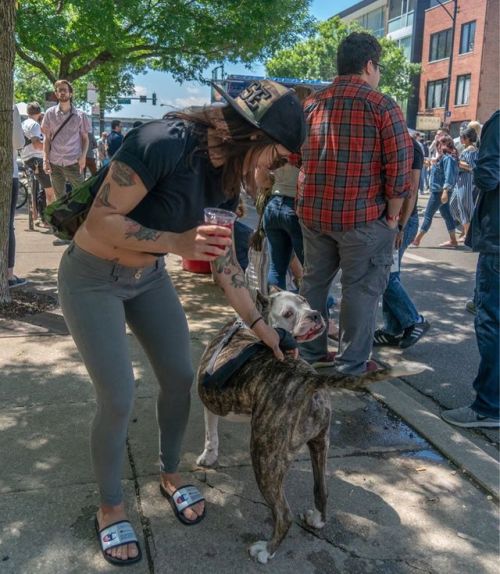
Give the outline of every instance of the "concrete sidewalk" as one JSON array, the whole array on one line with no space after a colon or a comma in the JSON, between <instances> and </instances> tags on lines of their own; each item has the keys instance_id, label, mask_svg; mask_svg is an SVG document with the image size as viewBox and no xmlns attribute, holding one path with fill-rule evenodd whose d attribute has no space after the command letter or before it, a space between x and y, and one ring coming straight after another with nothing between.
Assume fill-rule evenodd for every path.
<instances>
[{"instance_id":1,"label":"concrete sidewalk","mask_svg":"<svg viewBox=\"0 0 500 574\"><path fill-rule=\"evenodd\" d=\"M430 443L439 442L439 427L430 412L420 414L425 423L427 440L395 414L381 399L400 412L406 404L406 417L419 429L409 394L383 383L371 395L339 391L332 394L334 409L328 471L329 515L326 527L317 533L302 526L297 514L313 506L311 467L306 452L294 463L287 481L287 496L297 519L272 562L268 566L257 565L247 555L247 546L271 533L270 513L256 487L248 453L249 426L221 422L221 458L218 470L197 470L195 460L202 449L204 434L202 407L195 391L181 466L188 482L198 485L208 499L207 516L203 523L191 528L182 527L158 491L157 436L155 417L156 384L148 363L133 337L129 335L137 381L137 399L129 433L127 462L123 482L132 522L141 538L144 560L126 571L132 573L226 574L260 572L313 574L398 574L429 573L492 574L498 572L498 509L491 495L468 476L466 456L461 464L465 472L439 453ZM100 557L93 526L97 497L88 450L88 428L94 409L93 390L58 309L40 318L0 322L0 453L0 572L22 574L88 574L117 571ZM209 277L182 273L178 258L169 256L168 267L189 317L194 364L216 329L233 314ZM56 269L63 249L52 245L52 235L26 231L27 218L20 216L17 221L18 252L17 273L31 278L31 288L55 291ZM468 450L458 438L453 439L458 449Z\"/></svg>"}]
</instances>

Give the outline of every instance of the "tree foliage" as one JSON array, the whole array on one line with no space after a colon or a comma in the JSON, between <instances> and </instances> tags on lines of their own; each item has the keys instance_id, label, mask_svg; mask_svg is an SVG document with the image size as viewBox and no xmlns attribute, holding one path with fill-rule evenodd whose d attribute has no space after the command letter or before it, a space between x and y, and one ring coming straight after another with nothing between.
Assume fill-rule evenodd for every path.
<instances>
[{"instance_id":1,"label":"tree foliage","mask_svg":"<svg viewBox=\"0 0 500 574\"><path fill-rule=\"evenodd\" d=\"M99 70L108 70L136 72L148 67L171 72L179 81L196 77L208 66L217 62L248 62L268 57L278 48L290 45L312 24L308 12L310 0L270 0L263 2L247 0L24 0L19 5L17 28L17 54L25 62L43 73L52 84L58 77L74 81Z\"/></svg>"},{"instance_id":2,"label":"tree foliage","mask_svg":"<svg viewBox=\"0 0 500 574\"><path fill-rule=\"evenodd\" d=\"M317 32L315 36L299 43L293 47L280 51L273 57L266 62L266 71L270 76L279 77L292 77L316 80L330 81L337 75L336 60L337 50L340 43L350 32L363 30L357 23L344 23L340 18L336 17L317 24ZM386 37L379 40L383 48L382 61L383 68L379 89L399 101L403 101L411 94L412 88L411 79L413 74L419 73L420 65L408 62L403 52L394 41Z\"/></svg>"}]
</instances>

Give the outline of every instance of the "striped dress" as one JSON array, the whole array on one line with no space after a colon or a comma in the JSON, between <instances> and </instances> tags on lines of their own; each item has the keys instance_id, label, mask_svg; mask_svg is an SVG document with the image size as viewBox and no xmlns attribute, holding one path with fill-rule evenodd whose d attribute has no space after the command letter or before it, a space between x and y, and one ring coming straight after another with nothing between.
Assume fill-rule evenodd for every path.
<instances>
[{"instance_id":1,"label":"striped dress","mask_svg":"<svg viewBox=\"0 0 500 574\"><path fill-rule=\"evenodd\" d=\"M456 186L453 194L450 200L450 208L453 218L462 224L470 224L474 207L473 190L473 175L472 171L467 171L460 169ZM472 169L475 167L478 157L478 149L473 146L468 146L460 155L460 161L466 162Z\"/></svg>"}]
</instances>

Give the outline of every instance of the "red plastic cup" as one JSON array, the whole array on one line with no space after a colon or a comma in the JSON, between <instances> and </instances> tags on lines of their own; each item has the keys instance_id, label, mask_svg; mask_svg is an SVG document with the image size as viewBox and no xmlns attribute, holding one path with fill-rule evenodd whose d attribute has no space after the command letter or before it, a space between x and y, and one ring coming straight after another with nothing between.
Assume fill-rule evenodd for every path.
<instances>
[{"instance_id":1,"label":"red plastic cup","mask_svg":"<svg viewBox=\"0 0 500 574\"><path fill-rule=\"evenodd\" d=\"M237 217L235 213L227 210L216 208L204 208L204 221L206 224L222 226L231 229L233 229L236 218Z\"/></svg>"}]
</instances>

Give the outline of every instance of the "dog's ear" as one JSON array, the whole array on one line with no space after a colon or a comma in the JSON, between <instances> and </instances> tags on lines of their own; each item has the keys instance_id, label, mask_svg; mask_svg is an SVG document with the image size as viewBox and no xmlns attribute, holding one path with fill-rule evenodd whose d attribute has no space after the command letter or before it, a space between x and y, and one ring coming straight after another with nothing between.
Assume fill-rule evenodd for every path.
<instances>
[{"instance_id":1,"label":"dog's ear","mask_svg":"<svg viewBox=\"0 0 500 574\"><path fill-rule=\"evenodd\" d=\"M256 291L256 306L259 311L263 316L267 316L269 305L269 301L268 297L264 296L258 288Z\"/></svg>"}]
</instances>

